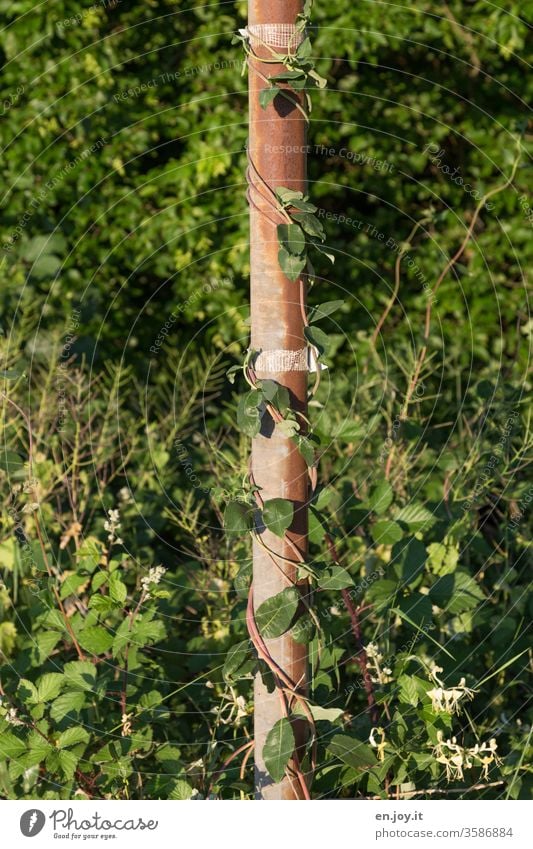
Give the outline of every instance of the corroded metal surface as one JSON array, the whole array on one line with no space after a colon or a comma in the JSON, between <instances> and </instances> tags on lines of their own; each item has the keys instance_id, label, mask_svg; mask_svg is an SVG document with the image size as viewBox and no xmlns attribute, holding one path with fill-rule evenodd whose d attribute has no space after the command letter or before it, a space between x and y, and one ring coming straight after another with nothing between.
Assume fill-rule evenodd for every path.
<instances>
[{"instance_id":1,"label":"corroded metal surface","mask_svg":"<svg viewBox=\"0 0 533 849\"><path fill-rule=\"evenodd\" d=\"M280 220L273 211L268 190L283 186L302 191L306 189L306 123L300 111L280 96L264 110L259 104L259 92L268 84L258 75L269 76L284 70L283 65L261 63L251 57L249 76L249 150L251 274L251 348L257 351L299 351L306 346L299 298L300 282L287 280L279 265L276 225ZM288 535L303 553L306 549L308 480L306 464L292 441L279 435L268 420L252 446L252 472L264 500L276 497L290 499L295 505L295 520ZM287 777L275 785L266 772L261 754L267 733L283 714L278 693L268 693L258 675L255 685L255 723L256 793L258 799L300 799L302 791L297 782ZM262 547L254 542L253 563L255 609L266 599L288 586L281 569L294 581L297 576L295 567L276 558L277 565ZM272 658L305 693L307 674L307 647L294 641L287 635L266 642ZM303 6L300 0L253 0L249 4L249 26L294 23ZM307 372L302 369L267 373L258 369L256 376L275 380L290 390L294 407L306 413ZM286 558L294 557L289 544L265 530L261 536L268 547ZM261 56L270 57L268 50L254 39L254 50ZM294 730L301 735L304 730L300 727Z\"/></svg>"}]
</instances>

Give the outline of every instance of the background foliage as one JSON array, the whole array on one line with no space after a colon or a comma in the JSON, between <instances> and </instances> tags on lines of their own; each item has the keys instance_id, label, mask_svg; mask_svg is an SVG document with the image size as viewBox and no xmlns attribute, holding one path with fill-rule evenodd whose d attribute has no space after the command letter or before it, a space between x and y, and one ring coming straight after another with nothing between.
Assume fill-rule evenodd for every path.
<instances>
[{"instance_id":1,"label":"background foliage","mask_svg":"<svg viewBox=\"0 0 533 849\"><path fill-rule=\"evenodd\" d=\"M246 3L83 3L2 2L2 206L0 247L3 402L0 630L2 704L0 722L0 794L7 798L250 796L252 771L221 765L251 734L250 676L245 664L221 673L227 649L246 639L244 614L249 547L245 537L222 534L222 504L238 491L247 463L248 439L235 429L233 389L223 377L247 347L248 222L244 183L247 106L246 79L230 35L245 23ZM531 257L531 212L526 197L529 167L527 37L532 4L467 2L396 5L331 1L314 8L313 50L329 88L312 96L308 185L337 262L316 264L318 282L310 303L343 298L344 306L322 324L330 336L329 368L312 413L321 442L321 505L355 589L364 646L377 645L389 673L373 674L387 749L369 746L371 725L354 636L339 590L322 591L316 599L328 627L314 671L313 694L331 712L320 714L321 765L313 789L320 798L467 788L483 774L477 762L449 785L435 749L439 729L468 748L494 737L502 764L491 763L486 795L528 796L527 626L532 613L527 594L531 435L528 364L531 327L524 272ZM433 310L429 352L416 396L400 419L422 333L429 289L464 237L478 198L510 177L519 137L521 149L515 180L482 211L466 251L440 288ZM463 676L476 697L458 717L434 710L432 661L452 688ZM374 344L372 335L392 293L399 246L404 250L399 295ZM121 545L109 539L109 510L119 509ZM159 584L141 584L160 563L167 570ZM311 535L316 554L325 529L316 521ZM410 245L403 244L420 219L423 223Z\"/></svg>"}]
</instances>

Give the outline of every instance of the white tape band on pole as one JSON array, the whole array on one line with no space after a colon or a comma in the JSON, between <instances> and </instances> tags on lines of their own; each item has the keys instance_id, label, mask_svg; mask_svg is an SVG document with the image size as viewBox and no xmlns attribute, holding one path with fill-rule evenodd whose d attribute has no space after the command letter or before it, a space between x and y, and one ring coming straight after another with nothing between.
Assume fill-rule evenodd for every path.
<instances>
[{"instance_id":1,"label":"white tape band on pole","mask_svg":"<svg viewBox=\"0 0 533 849\"><path fill-rule=\"evenodd\" d=\"M255 359L253 365L254 371L268 372L272 373L294 371L306 371L309 369L308 358L308 347L297 350L286 350L282 349L268 350L264 350L259 353Z\"/></svg>"},{"instance_id":2,"label":"white tape band on pole","mask_svg":"<svg viewBox=\"0 0 533 849\"><path fill-rule=\"evenodd\" d=\"M240 30L240 33L249 37L254 46L261 46L261 44L285 50L295 50L305 38L305 33L292 24L283 23L281 24L270 24L253 25L244 30Z\"/></svg>"}]
</instances>

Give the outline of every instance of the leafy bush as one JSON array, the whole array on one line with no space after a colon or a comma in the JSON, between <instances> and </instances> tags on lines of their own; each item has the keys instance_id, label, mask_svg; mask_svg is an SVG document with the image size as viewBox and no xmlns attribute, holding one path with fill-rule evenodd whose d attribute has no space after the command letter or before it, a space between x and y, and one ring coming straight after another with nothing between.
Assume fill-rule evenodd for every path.
<instances>
[{"instance_id":1,"label":"leafy bush","mask_svg":"<svg viewBox=\"0 0 533 849\"><path fill-rule=\"evenodd\" d=\"M257 666L244 621L251 555L240 493L249 449L245 411L235 420L233 390L222 378L247 344L248 222L245 200L246 86L231 36L245 21L244 2L181 9L171 0L148 5L55 3L41 7L19 0L3 10L8 25L2 40L4 184L1 248L2 387L0 649L2 656L0 727L0 794L7 798L249 798L252 770L230 758L251 742L251 677ZM317 797L393 796L487 785L480 797L530 795L530 721L526 668L528 526L530 522L529 311L522 273L531 252L525 107L530 84L522 68L527 32L518 4L449 3L442 18L423 0L385 15L380 5L332 2L314 7L314 51L329 88L314 94L310 128L310 194L336 266L318 256L310 305L344 301L321 321L329 367L312 406L322 481L311 515L311 557L320 565L330 537L341 572L328 565L316 592L320 631L305 625L313 671L310 698L318 733ZM471 225L479 197L506 183L516 165L514 179L481 209L463 255L438 288L426 355L414 382L430 291ZM274 504L266 518L282 532L287 518ZM287 749L287 728L278 727L279 751Z\"/></svg>"}]
</instances>

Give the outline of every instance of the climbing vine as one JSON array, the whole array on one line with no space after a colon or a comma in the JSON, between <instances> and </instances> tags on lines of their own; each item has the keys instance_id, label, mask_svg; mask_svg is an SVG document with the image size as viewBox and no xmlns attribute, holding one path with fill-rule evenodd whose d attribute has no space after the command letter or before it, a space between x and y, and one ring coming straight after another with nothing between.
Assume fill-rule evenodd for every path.
<instances>
[{"instance_id":1,"label":"climbing vine","mask_svg":"<svg viewBox=\"0 0 533 849\"><path fill-rule=\"evenodd\" d=\"M223 671L228 684L259 673L279 691L283 715L269 731L262 755L269 774L276 783L291 773L289 763L296 761L296 777L306 798L310 798L311 783L319 765L340 763L342 780L360 783L367 793L387 796L394 785L397 797L413 795L418 787L410 778L418 772L424 781L438 778L443 767L445 781L464 780L468 770L486 782L492 767L503 767L495 737L482 740L470 719L477 740L472 746L462 745L452 731L452 721L475 695L479 687L467 687L465 677L448 686L438 675L444 671L431 657L414 655L414 647L420 638L434 647L436 656L454 659L452 653L432 635L437 620L451 611L461 616L484 599L483 591L465 569L458 568L459 521L449 513L443 516L414 501L401 507L389 479L394 450L366 499L358 498L359 528L368 520L372 543L392 565L393 577L402 581L403 591L399 597L396 580L376 580L368 604L362 601L350 569L337 553L341 534L328 507L332 493L318 487L317 457L322 441L304 414L291 408L288 390L272 380L258 379L253 366L259 353L249 349L242 365L233 366L227 374L232 384L241 373L246 387L237 405L237 427L250 439L259 434L264 416L269 416L280 433L295 442L309 469L312 555L304 557L287 535L295 513L291 502L280 497L264 501L251 473L247 475L243 489L227 502L223 519L228 534L248 534L264 548L261 531L265 527L291 547L299 581L305 579L310 589L303 597L294 583L261 604L254 613L250 561L242 566L235 583L238 594L247 596L246 621L250 638L230 648ZM314 250L334 263L334 255L324 246L326 235L315 206L305 194L280 185L272 189L261 181L270 212L277 222L279 266L288 279L299 286L300 305L310 362L314 362L315 380L309 395L313 400L320 386L320 373L331 347L329 335L319 324L344 306L342 300L328 301L307 309L303 277L311 290L315 280L311 256ZM284 64L285 71L271 76L257 72L266 85L259 96L263 109L280 95L308 116L311 109L309 89L327 84L315 69L310 40L305 34L311 5L309 1L298 26L299 44L282 54L260 41L270 54L262 63ZM330 707L329 689L316 683L330 684L337 676L342 649L337 649L338 630L334 616L319 614L312 596L340 591L355 644L355 655L348 661L360 671L367 702L366 720L352 716L348 708ZM269 654L265 640L286 634L309 646L313 676L313 697L305 698ZM365 641L361 619L366 610L384 611L387 607L395 627L404 625L412 634L409 642L388 659L374 640ZM404 423L422 376L434 299L428 301L423 340L410 375L399 422ZM507 182L483 196L461 247L445 267L434 287L434 292L463 253L485 200L510 185L516 171L518 157ZM303 763L296 756L291 717L306 718L309 730ZM395 294L378 323L373 346L398 293L401 262L410 244L403 245L397 260ZM258 59L246 30L235 39L244 46L245 60ZM255 744L251 741L233 753L226 764L245 751L245 763ZM248 171L261 180L248 153ZM409 241L431 216L415 224ZM274 565L281 556L269 550Z\"/></svg>"}]
</instances>

